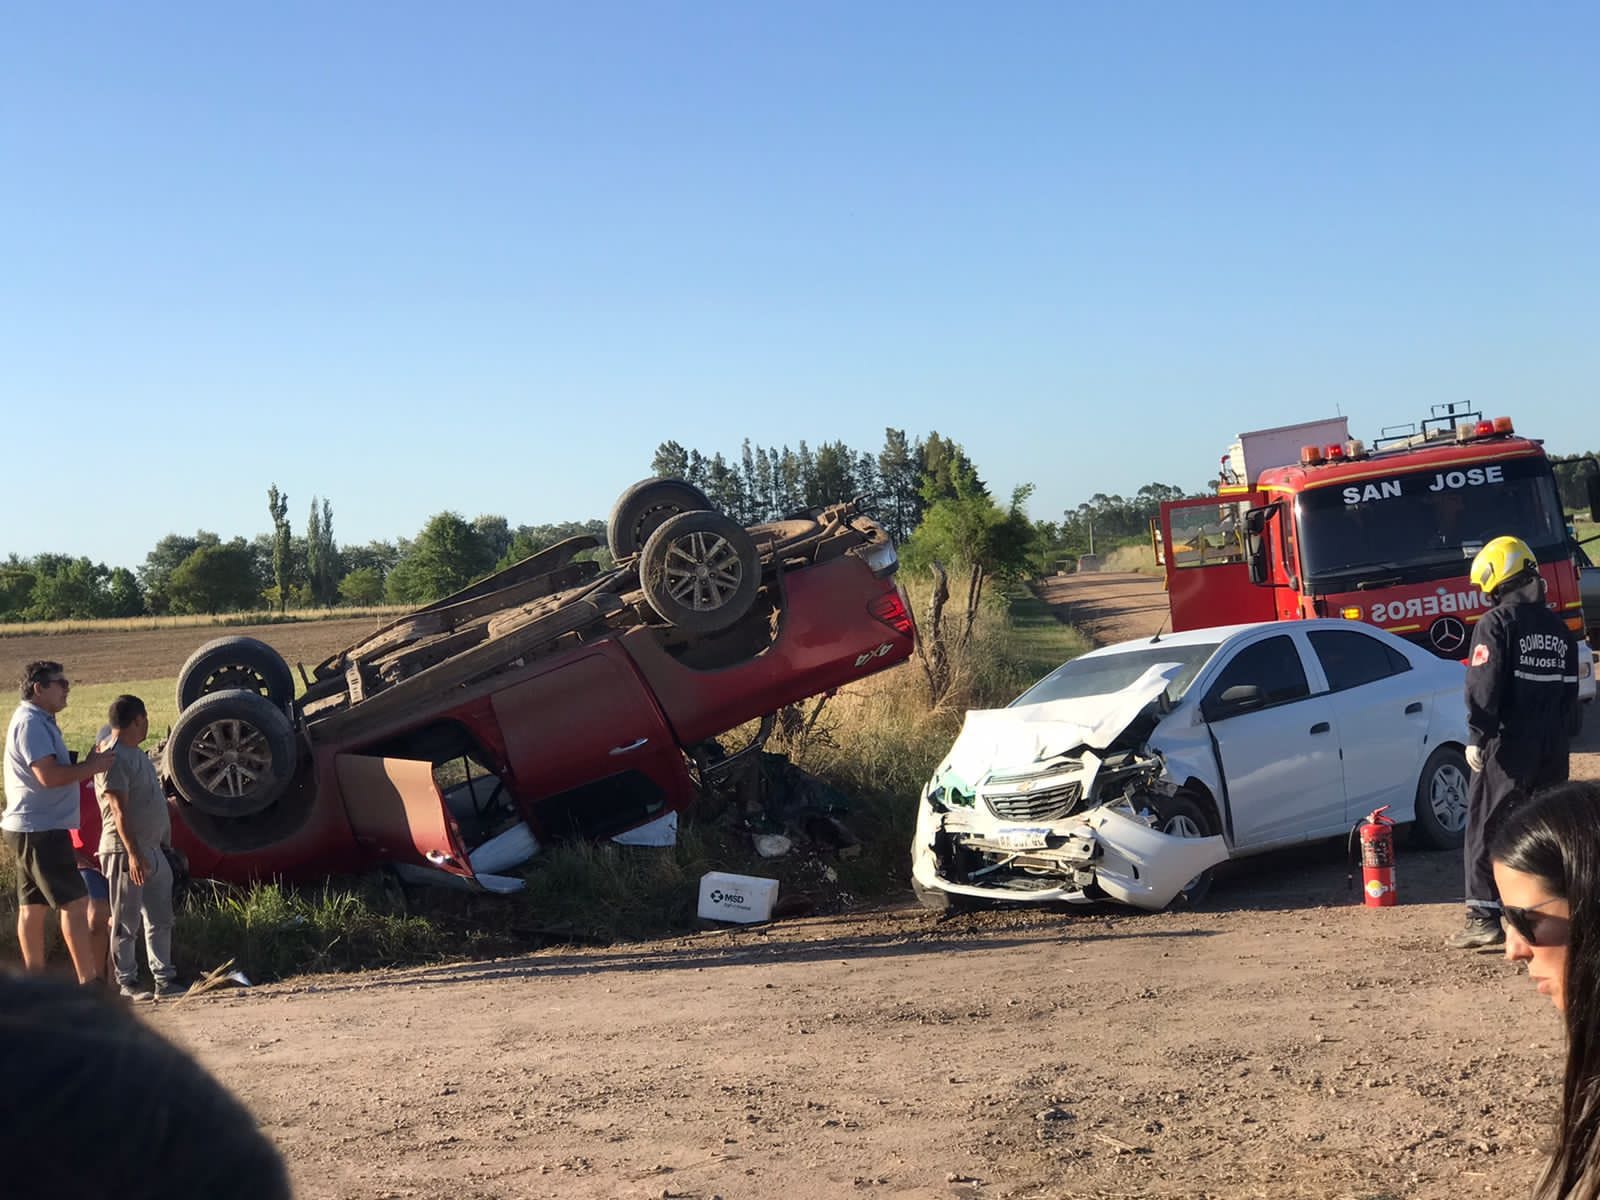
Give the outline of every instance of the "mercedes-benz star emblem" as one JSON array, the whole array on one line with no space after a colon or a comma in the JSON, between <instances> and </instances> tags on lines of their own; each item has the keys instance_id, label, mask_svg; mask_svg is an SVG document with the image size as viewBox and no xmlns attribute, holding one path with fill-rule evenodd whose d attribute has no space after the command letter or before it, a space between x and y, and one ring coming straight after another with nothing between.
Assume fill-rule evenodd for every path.
<instances>
[{"instance_id":1,"label":"mercedes-benz star emblem","mask_svg":"<svg viewBox=\"0 0 1600 1200\"><path fill-rule=\"evenodd\" d=\"M1430 626L1429 636L1434 648L1445 653L1453 653L1459 650L1465 645L1467 638L1465 624L1454 616L1441 616Z\"/></svg>"}]
</instances>

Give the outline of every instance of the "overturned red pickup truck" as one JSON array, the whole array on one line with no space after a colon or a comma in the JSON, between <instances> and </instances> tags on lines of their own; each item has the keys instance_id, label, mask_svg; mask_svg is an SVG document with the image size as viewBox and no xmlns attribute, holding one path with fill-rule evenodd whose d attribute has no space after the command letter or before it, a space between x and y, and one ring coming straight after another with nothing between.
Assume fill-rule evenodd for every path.
<instances>
[{"instance_id":1,"label":"overturned red pickup truck","mask_svg":"<svg viewBox=\"0 0 1600 1200\"><path fill-rule=\"evenodd\" d=\"M595 537L573 538L385 626L305 672L299 697L289 667L269 645L243 636L217 639L194 652L178 678L180 714L161 751L162 775L174 812L174 836L198 876L237 881L358 871L386 863L427 867L472 881L474 850L524 823L538 841L612 836L683 808L734 759L759 747L780 707L899 664L912 654L915 623L892 577L898 563L891 538L851 502L748 528L714 510L701 492L680 480L646 480L622 494L607 525L612 568L577 557L599 546ZM715 739L760 718L760 731L731 755Z\"/></svg>"}]
</instances>

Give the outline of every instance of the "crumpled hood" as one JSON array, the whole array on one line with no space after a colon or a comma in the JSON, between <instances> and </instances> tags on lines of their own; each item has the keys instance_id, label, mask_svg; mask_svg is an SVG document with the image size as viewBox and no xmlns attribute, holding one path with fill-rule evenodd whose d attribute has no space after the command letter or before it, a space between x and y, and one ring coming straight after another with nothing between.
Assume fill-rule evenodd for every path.
<instances>
[{"instance_id":1,"label":"crumpled hood","mask_svg":"<svg viewBox=\"0 0 1600 1200\"><path fill-rule=\"evenodd\" d=\"M1100 751L1111 745L1182 670L1182 663L1155 664L1126 688L1111 693L1001 709L967 711L962 729L936 775L951 773L972 787L993 770L1020 771L1032 764L1063 755L1081 746Z\"/></svg>"}]
</instances>

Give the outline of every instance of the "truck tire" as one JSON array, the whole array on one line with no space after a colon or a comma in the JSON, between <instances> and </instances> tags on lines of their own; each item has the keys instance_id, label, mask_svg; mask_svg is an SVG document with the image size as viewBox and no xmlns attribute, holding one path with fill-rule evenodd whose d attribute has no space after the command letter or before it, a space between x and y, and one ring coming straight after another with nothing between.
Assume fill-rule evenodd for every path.
<instances>
[{"instance_id":1,"label":"truck tire","mask_svg":"<svg viewBox=\"0 0 1600 1200\"><path fill-rule=\"evenodd\" d=\"M640 552L652 533L665 521L683 512L713 510L710 501L701 490L682 480L654 478L637 482L621 494L610 513L607 529L608 546L614 559L622 560Z\"/></svg>"},{"instance_id":2,"label":"truck tire","mask_svg":"<svg viewBox=\"0 0 1600 1200\"><path fill-rule=\"evenodd\" d=\"M244 636L227 636L207 642L194 651L181 668L177 684L178 707L180 712L207 694L231 690L241 690L257 694L280 708L294 697L294 681L288 665L276 650L258 639Z\"/></svg>"},{"instance_id":3,"label":"truck tire","mask_svg":"<svg viewBox=\"0 0 1600 1200\"><path fill-rule=\"evenodd\" d=\"M164 774L172 780L182 798L198 810L216 817L235 818L250 816L270 808L289 788L297 763L297 745L292 727L283 710L258 693L245 690L228 690L206 694L181 712L164 747Z\"/></svg>"},{"instance_id":4,"label":"truck tire","mask_svg":"<svg viewBox=\"0 0 1600 1200\"><path fill-rule=\"evenodd\" d=\"M731 627L750 610L760 589L760 557L750 533L732 519L714 511L690 511L671 517L652 532L639 556L639 582L651 607L667 622L690 633L712 633Z\"/></svg>"}]
</instances>

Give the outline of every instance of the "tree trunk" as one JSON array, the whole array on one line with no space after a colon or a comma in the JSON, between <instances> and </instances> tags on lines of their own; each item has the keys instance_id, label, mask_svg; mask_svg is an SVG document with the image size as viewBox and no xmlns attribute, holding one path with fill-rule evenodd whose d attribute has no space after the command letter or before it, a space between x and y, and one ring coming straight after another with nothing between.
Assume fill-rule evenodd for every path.
<instances>
[{"instance_id":1,"label":"tree trunk","mask_svg":"<svg viewBox=\"0 0 1600 1200\"><path fill-rule=\"evenodd\" d=\"M917 642L917 652L927 680L930 704L937 707L949 686L949 666L942 625L944 608L949 596L947 575L941 563L935 561L931 564L934 586L929 605L927 621Z\"/></svg>"},{"instance_id":2,"label":"tree trunk","mask_svg":"<svg viewBox=\"0 0 1600 1200\"><path fill-rule=\"evenodd\" d=\"M985 574L982 565L974 564L969 577L963 628L959 644L963 649L970 641L975 625Z\"/></svg>"}]
</instances>

